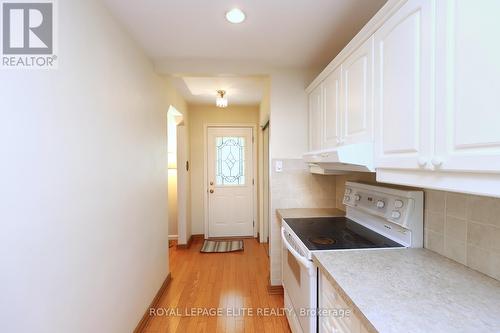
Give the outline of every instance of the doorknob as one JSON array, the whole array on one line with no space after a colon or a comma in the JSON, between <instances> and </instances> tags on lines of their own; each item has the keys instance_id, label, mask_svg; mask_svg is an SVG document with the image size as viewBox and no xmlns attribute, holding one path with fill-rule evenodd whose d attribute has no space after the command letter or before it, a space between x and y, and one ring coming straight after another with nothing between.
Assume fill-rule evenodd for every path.
<instances>
[{"instance_id":1,"label":"doorknob","mask_svg":"<svg viewBox=\"0 0 500 333\"><path fill-rule=\"evenodd\" d=\"M214 190L212 189L211 188L209 192L211 193L214 193Z\"/></svg>"},{"instance_id":2,"label":"doorknob","mask_svg":"<svg viewBox=\"0 0 500 333\"><path fill-rule=\"evenodd\" d=\"M211 186L214 185L213 181L211 181L210 184Z\"/></svg>"}]
</instances>

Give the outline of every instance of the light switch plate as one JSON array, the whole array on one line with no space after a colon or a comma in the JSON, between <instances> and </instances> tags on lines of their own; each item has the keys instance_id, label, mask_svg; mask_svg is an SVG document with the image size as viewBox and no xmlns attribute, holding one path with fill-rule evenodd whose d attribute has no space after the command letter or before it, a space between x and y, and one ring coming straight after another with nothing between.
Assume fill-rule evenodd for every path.
<instances>
[{"instance_id":1,"label":"light switch plate","mask_svg":"<svg viewBox=\"0 0 500 333\"><path fill-rule=\"evenodd\" d=\"M283 161L279 160L275 161L275 171L278 172L282 172L283 170Z\"/></svg>"}]
</instances>

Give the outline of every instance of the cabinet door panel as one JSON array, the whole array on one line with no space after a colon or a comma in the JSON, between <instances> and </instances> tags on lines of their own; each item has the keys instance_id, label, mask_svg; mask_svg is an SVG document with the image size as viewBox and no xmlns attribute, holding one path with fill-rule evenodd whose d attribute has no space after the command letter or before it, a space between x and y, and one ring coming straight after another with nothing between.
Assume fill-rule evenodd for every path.
<instances>
[{"instance_id":1,"label":"cabinet door panel","mask_svg":"<svg viewBox=\"0 0 500 333\"><path fill-rule=\"evenodd\" d=\"M339 144L341 133L340 134L341 116L341 67L339 67L328 76L323 83L324 105L324 111L323 118L324 116L323 129L323 148L331 148L335 147Z\"/></svg>"},{"instance_id":2,"label":"cabinet door panel","mask_svg":"<svg viewBox=\"0 0 500 333\"><path fill-rule=\"evenodd\" d=\"M368 142L372 140L373 90L373 38L370 38L344 62L342 71L343 75L344 110L342 118L343 124L343 140L345 144Z\"/></svg>"},{"instance_id":3,"label":"cabinet door panel","mask_svg":"<svg viewBox=\"0 0 500 333\"><path fill-rule=\"evenodd\" d=\"M436 167L447 170L484 171L500 171L500 109L498 102L500 82L500 48L498 44L500 1L494 0L481 0L481 5L467 0L450 0L439 2L438 13L438 45L445 45L438 49L437 67L438 83L436 96L438 109L436 136Z\"/></svg>"},{"instance_id":4,"label":"cabinet door panel","mask_svg":"<svg viewBox=\"0 0 500 333\"><path fill-rule=\"evenodd\" d=\"M432 63L434 55L433 46L434 2L426 0L410 0L393 15L375 34L375 127L376 131L375 140L375 166L387 168L420 168L419 161L429 160L432 147L432 116L433 112L432 93L433 86Z\"/></svg>"},{"instance_id":5,"label":"cabinet door panel","mask_svg":"<svg viewBox=\"0 0 500 333\"><path fill-rule=\"evenodd\" d=\"M309 147L310 151L318 150L321 149L322 137L322 112L323 104L322 85L320 85L312 91L309 96Z\"/></svg>"}]
</instances>

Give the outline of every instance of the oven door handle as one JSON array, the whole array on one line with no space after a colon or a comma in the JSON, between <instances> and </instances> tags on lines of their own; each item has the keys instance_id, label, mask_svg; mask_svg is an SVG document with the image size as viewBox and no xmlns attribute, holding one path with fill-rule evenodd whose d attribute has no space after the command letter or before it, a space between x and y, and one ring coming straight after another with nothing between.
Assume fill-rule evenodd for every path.
<instances>
[{"instance_id":1,"label":"oven door handle","mask_svg":"<svg viewBox=\"0 0 500 333\"><path fill-rule=\"evenodd\" d=\"M312 262L303 256L295 250L287 240L285 236L285 230L283 226L281 229L281 236L282 240L289 252L295 257L298 262L304 266L307 270L309 275L312 275L314 272L314 266Z\"/></svg>"}]
</instances>

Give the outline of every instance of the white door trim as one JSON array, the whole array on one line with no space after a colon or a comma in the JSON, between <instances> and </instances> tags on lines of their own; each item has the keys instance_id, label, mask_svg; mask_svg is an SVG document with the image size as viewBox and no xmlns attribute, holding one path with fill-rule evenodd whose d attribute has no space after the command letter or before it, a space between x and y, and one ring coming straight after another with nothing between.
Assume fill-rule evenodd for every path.
<instances>
[{"instance_id":1,"label":"white door trim","mask_svg":"<svg viewBox=\"0 0 500 333\"><path fill-rule=\"evenodd\" d=\"M252 142L253 176L254 183L252 187L253 191L253 222L254 220L253 229L253 236L257 238L257 231L260 221L258 221L257 189L258 185L257 170L258 170L256 141L257 125L252 123L204 123L204 147L203 178L204 182L203 186L204 196L203 204L204 212L204 236L206 240L208 237L209 220L208 203L208 144L207 140L208 132L208 128L212 127L225 128L252 128Z\"/></svg>"}]
</instances>

